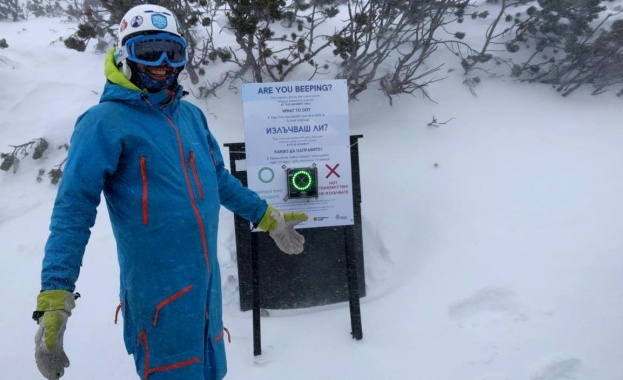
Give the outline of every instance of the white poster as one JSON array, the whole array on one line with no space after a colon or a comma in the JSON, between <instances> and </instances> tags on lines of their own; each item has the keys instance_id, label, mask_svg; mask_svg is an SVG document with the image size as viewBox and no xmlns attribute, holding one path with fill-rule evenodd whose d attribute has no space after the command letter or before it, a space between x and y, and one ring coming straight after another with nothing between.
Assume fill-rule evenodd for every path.
<instances>
[{"instance_id":1,"label":"white poster","mask_svg":"<svg viewBox=\"0 0 623 380\"><path fill-rule=\"evenodd\" d=\"M298 226L302 228L337 226L354 224L347 85L345 80L328 80L322 81L243 84L242 89L248 186L268 202L283 211L301 211L308 214L310 220Z\"/></svg>"}]
</instances>

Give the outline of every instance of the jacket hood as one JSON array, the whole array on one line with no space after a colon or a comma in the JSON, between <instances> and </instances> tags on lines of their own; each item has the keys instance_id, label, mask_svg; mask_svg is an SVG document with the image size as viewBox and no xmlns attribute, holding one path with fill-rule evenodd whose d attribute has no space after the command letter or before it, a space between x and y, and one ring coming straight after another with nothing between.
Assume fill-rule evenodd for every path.
<instances>
[{"instance_id":1,"label":"jacket hood","mask_svg":"<svg viewBox=\"0 0 623 380\"><path fill-rule=\"evenodd\" d=\"M105 60L104 72L107 80L115 84L119 85L128 89L137 91L141 91L136 85L129 81L117 67L115 64L114 56L115 50L113 47L107 54Z\"/></svg>"},{"instance_id":2,"label":"jacket hood","mask_svg":"<svg viewBox=\"0 0 623 380\"><path fill-rule=\"evenodd\" d=\"M107 81L105 85L104 90L100 98L100 102L111 101L136 102L143 102L148 101L150 104L162 106L170 103L170 106L177 107L179 101L183 95L183 88L180 84L172 93L168 90L163 90L156 93L150 93L140 89L128 79L125 76L117 67L114 60L114 53L115 49L111 49L107 54L105 59L104 70Z\"/></svg>"}]
</instances>

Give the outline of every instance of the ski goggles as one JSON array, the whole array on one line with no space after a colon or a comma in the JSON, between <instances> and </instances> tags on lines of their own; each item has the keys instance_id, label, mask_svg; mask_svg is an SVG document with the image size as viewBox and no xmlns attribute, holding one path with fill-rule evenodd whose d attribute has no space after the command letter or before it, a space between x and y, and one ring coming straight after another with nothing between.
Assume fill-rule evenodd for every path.
<instances>
[{"instance_id":1,"label":"ski goggles","mask_svg":"<svg viewBox=\"0 0 623 380\"><path fill-rule=\"evenodd\" d=\"M137 63L149 66L159 66L165 62L171 67L182 67L187 63L186 54L186 43L184 39L180 37L165 33L161 33L150 35L141 35L128 39L124 46L126 50L127 58Z\"/></svg>"}]
</instances>

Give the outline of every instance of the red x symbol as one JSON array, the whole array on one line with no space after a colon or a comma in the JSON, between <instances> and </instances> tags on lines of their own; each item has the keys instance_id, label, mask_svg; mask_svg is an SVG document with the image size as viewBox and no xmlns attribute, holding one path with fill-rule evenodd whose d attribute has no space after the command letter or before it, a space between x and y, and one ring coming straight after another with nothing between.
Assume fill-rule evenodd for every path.
<instances>
[{"instance_id":1,"label":"red x symbol","mask_svg":"<svg viewBox=\"0 0 623 380\"><path fill-rule=\"evenodd\" d=\"M336 166L332 168L327 164L324 165L329 169L329 173L327 174L325 178L330 178L328 177L332 174L335 174L339 179L340 177L340 176L336 171L336 170L339 166L339 163L335 165Z\"/></svg>"}]
</instances>

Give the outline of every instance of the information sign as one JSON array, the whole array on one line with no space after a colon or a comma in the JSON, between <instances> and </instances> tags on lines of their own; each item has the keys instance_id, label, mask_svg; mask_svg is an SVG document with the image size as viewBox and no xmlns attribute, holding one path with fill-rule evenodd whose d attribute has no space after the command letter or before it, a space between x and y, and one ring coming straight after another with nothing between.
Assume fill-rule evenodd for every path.
<instances>
[{"instance_id":1,"label":"information sign","mask_svg":"<svg viewBox=\"0 0 623 380\"><path fill-rule=\"evenodd\" d=\"M269 203L284 211L302 211L308 214L310 220L299 225L300 228L307 228L350 225L354 224L348 105L347 85L345 80L320 81L243 84L242 93L245 133L246 161L248 185Z\"/></svg>"}]
</instances>

